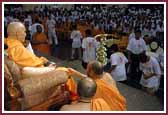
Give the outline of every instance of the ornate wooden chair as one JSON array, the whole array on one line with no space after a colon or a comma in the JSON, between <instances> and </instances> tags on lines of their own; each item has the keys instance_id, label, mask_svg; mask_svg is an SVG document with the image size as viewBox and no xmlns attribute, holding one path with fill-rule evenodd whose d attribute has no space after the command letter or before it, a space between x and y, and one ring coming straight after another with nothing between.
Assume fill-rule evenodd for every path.
<instances>
[{"instance_id":1,"label":"ornate wooden chair","mask_svg":"<svg viewBox=\"0 0 168 115\"><path fill-rule=\"evenodd\" d=\"M17 64L16 64L7 57L9 56L5 56L4 61L4 106L6 111L23 111L21 110L28 111L47 111L50 106L54 105L58 107L63 105L69 103L69 93L65 88L65 84L67 77L67 76L66 72L60 71L56 72L54 76L52 72L50 73L53 75L47 74L36 77L29 77L23 78L21 73L21 69L19 68Z\"/></svg>"}]
</instances>

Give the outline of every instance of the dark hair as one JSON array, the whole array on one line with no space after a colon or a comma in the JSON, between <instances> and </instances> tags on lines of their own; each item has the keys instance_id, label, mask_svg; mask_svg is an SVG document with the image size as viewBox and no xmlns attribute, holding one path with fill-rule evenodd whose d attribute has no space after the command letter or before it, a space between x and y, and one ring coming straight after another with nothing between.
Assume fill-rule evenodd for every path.
<instances>
[{"instance_id":1,"label":"dark hair","mask_svg":"<svg viewBox=\"0 0 168 115\"><path fill-rule=\"evenodd\" d=\"M90 98L94 96L95 95L97 86L95 81L92 79L88 77L82 79L78 82L77 91L79 96L81 97Z\"/></svg>"},{"instance_id":2,"label":"dark hair","mask_svg":"<svg viewBox=\"0 0 168 115\"><path fill-rule=\"evenodd\" d=\"M77 29L77 24L72 24L72 29L75 30Z\"/></svg>"},{"instance_id":3,"label":"dark hair","mask_svg":"<svg viewBox=\"0 0 168 115\"><path fill-rule=\"evenodd\" d=\"M112 50L115 52L117 52L119 49L117 44L113 44L111 47L111 51Z\"/></svg>"},{"instance_id":4,"label":"dark hair","mask_svg":"<svg viewBox=\"0 0 168 115\"><path fill-rule=\"evenodd\" d=\"M144 63L144 61L145 63L147 58L146 51L142 51L144 52L140 53L139 57L140 55L140 62Z\"/></svg>"},{"instance_id":5,"label":"dark hair","mask_svg":"<svg viewBox=\"0 0 168 115\"><path fill-rule=\"evenodd\" d=\"M41 25L37 25L36 28L37 32L42 32L42 28Z\"/></svg>"},{"instance_id":6,"label":"dark hair","mask_svg":"<svg viewBox=\"0 0 168 115\"><path fill-rule=\"evenodd\" d=\"M103 66L100 62L96 61L92 61L94 62L91 62L92 69L95 74L98 75L102 75L103 73Z\"/></svg>"},{"instance_id":7,"label":"dark hair","mask_svg":"<svg viewBox=\"0 0 168 115\"><path fill-rule=\"evenodd\" d=\"M37 25L36 28L36 29L41 28L42 29L41 25Z\"/></svg>"},{"instance_id":8,"label":"dark hair","mask_svg":"<svg viewBox=\"0 0 168 115\"><path fill-rule=\"evenodd\" d=\"M39 23L39 19L35 19L35 23Z\"/></svg>"},{"instance_id":9,"label":"dark hair","mask_svg":"<svg viewBox=\"0 0 168 115\"><path fill-rule=\"evenodd\" d=\"M141 33L141 30L139 29L135 29L135 33Z\"/></svg>"},{"instance_id":10,"label":"dark hair","mask_svg":"<svg viewBox=\"0 0 168 115\"><path fill-rule=\"evenodd\" d=\"M87 36L91 36L92 34L91 30L89 29L88 28L85 32Z\"/></svg>"},{"instance_id":11,"label":"dark hair","mask_svg":"<svg viewBox=\"0 0 168 115\"><path fill-rule=\"evenodd\" d=\"M149 35L147 34L145 35L143 36L145 37L149 37Z\"/></svg>"}]
</instances>

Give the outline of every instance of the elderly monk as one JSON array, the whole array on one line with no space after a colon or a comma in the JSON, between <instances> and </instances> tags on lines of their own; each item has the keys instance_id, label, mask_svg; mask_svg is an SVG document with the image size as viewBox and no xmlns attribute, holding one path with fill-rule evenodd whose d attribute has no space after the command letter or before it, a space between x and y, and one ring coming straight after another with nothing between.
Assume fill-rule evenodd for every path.
<instances>
[{"instance_id":1,"label":"elderly monk","mask_svg":"<svg viewBox=\"0 0 168 115\"><path fill-rule=\"evenodd\" d=\"M92 99L96 92L96 88L97 88L96 82L92 79L88 77L86 77L82 79L78 82L77 91L78 93L80 98L79 99L77 103L74 103L70 105L65 105L59 110L64 111L109 111L110 109L109 105L105 102L102 98Z\"/></svg>"},{"instance_id":2,"label":"elderly monk","mask_svg":"<svg viewBox=\"0 0 168 115\"><path fill-rule=\"evenodd\" d=\"M9 24L7 29L8 37L9 38L5 39L5 43L6 43L8 47L7 51L10 59L14 61L17 64L22 67L28 66L31 67L38 67L42 66L49 61L45 58L44 57L40 57L40 58L36 56L27 50L24 46L24 45L26 34L25 30L26 31L25 27L22 23L18 22L13 22Z\"/></svg>"},{"instance_id":3,"label":"elderly monk","mask_svg":"<svg viewBox=\"0 0 168 115\"><path fill-rule=\"evenodd\" d=\"M13 60L13 61L21 67L43 67L45 65L52 66L54 65L55 67L55 64L49 62L46 58L42 57L40 57L40 58L30 52L25 48L23 44L24 44L26 35L25 30L26 32L25 26L20 22L13 22L9 24L7 30L8 36L9 37L5 39L5 43L8 47L7 51L9 59ZM66 83L67 88L70 92L71 96L71 100L76 100L78 98L76 93L76 85L71 76ZM65 68L61 69L64 70L66 71L66 68Z\"/></svg>"},{"instance_id":4,"label":"elderly monk","mask_svg":"<svg viewBox=\"0 0 168 115\"><path fill-rule=\"evenodd\" d=\"M110 106L110 110L113 111L122 111L126 110L126 101L124 97L120 94L116 86L115 82L112 78L110 74L103 72L103 65L100 63L96 61L92 61L94 62L90 62L87 67L87 74L90 78L94 79L97 85L97 88L95 96L93 97L93 101L99 98L101 98ZM71 71L71 74L74 75L81 76L85 76L85 75L71 68L69 68L69 71ZM93 104L93 109L97 109L96 108Z\"/></svg>"}]
</instances>

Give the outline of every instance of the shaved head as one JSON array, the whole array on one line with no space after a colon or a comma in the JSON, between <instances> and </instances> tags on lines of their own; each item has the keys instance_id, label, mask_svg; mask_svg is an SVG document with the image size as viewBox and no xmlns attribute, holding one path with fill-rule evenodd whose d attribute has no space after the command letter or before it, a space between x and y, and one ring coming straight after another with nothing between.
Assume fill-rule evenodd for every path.
<instances>
[{"instance_id":1,"label":"shaved head","mask_svg":"<svg viewBox=\"0 0 168 115\"><path fill-rule=\"evenodd\" d=\"M26 32L25 26L20 22L12 22L8 25L7 30L8 36L12 36L18 39L19 41L24 42L26 35L25 30Z\"/></svg>"},{"instance_id":2,"label":"shaved head","mask_svg":"<svg viewBox=\"0 0 168 115\"><path fill-rule=\"evenodd\" d=\"M93 97L95 95L97 86L95 81L92 79L88 77L84 78L79 81L77 90L80 97L89 98Z\"/></svg>"},{"instance_id":3,"label":"shaved head","mask_svg":"<svg viewBox=\"0 0 168 115\"><path fill-rule=\"evenodd\" d=\"M25 26L20 22L11 22L8 26L7 31L8 35L15 34L17 33L15 32L19 32L25 30Z\"/></svg>"},{"instance_id":4,"label":"shaved head","mask_svg":"<svg viewBox=\"0 0 168 115\"><path fill-rule=\"evenodd\" d=\"M93 61L89 63L87 67L87 72L88 76L93 76L94 73L94 75L98 75L98 76L103 74L103 66L100 62L96 61Z\"/></svg>"}]
</instances>

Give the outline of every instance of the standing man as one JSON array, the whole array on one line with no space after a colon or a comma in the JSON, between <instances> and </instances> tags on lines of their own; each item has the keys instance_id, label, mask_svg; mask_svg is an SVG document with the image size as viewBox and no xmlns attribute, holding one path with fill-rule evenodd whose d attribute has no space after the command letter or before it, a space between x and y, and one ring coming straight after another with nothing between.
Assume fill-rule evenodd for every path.
<instances>
[{"instance_id":1,"label":"standing man","mask_svg":"<svg viewBox=\"0 0 168 115\"><path fill-rule=\"evenodd\" d=\"M72 40L72 50L71 59L74 59L75 52L77 49L78 53L78 59L81 59L81 46L82 42L81 44L82 35L80 31L78 29L77 31L77 26L75 23L73 26L72 24L72 29L73 29L70 37Z\"/></svg>"},{"instance_id":2,"label":"standing man","mask_svg":"<svg viewBox=\"0 0 168 115\"><path fill-rule=\"evenodd\" d=\"M90 29L88 29L84 32L86 33L86 38L83 39L82 43L83 53L83 57L82 66L86 69L87 68L87 64L91 61L96 60L96 49L98 45L98 44L95 38L92 37L92 34Z\"/></svg>"},{"instance_id":3,"label":"standing man","mask_svg":"<svg viewBox=\"0 0 168 115\"><path fill-rule=\"evenodd\" d=\"M58 44L58 39L57 39L55 26L56 24L55 20L51 17L51 14L48 18L47 22L46 23L46 24L48 28L48 33L49 43L51 46L52 47L51 50L52 55L56 53L54 53L55 51L55 49Z\"/></svg>"},{"instance_id":4,"label":"standing man","mask_svg":"<svg viewBox=\"0 0 168 115\"><path fill-rule=\"evenodd\" d=\"M111 47L112 51L112 54L110 58L111 64L110 72L115 81L125 81L127 79L126 74L125 64L128 62L128 59L125 57L123 53L118 51L118 46L117 44L113 44Z\"/></svg>"},{"instance_id":5,"label":"standing man","mask_svg":"<svg viewBox=\"0 0 168 115\"><path fill-rule=\"evenodd\" d=\"M140 54L145 51L146 51L146 45L145 41L141 38L141 31L138 29L136 29L135 32L135 39L131 39L129 42L128 47L127 45L128 55L128 61L130 64L130 74L133 81L134 79L135 83L139 83L140 76L139 75L139 65L140 61L139 57L140 59L139 54Z\"/></svg>"}]
</instances>

